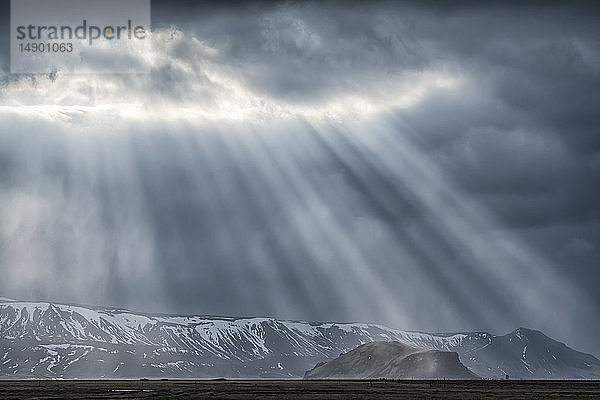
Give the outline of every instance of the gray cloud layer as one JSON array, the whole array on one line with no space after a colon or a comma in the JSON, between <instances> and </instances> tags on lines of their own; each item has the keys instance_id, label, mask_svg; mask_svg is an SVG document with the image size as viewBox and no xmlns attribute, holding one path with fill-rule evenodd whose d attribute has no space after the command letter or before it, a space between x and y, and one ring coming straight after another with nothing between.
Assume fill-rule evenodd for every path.
<instances>
[{"instance_id":1,"label":"gray cloud layer","mask_svg":"<svg viewBox=\"0 0 600 400\"><path fill-rule=\"evenodd\" d=\"M6 296L113 304L151 310L239 315L267 314L290 318L379 321L402 328L435 330L480 329L501 332L523 325L541 329L579 348L600 354L594 331L599 332L600 230L600 161L599 102L600 30L590 4L509 7L469 4L455 6L376 3L347 5L335 3L240 4L216 7L153 3L154 27L184 36L167 44L150 77L111 76L83 83L63 76L53 83L39 76L32 87L23 84L28 78L2 75L1 104L48 105L95 105L108 94L162 104L165 111L148 122L102 116L97 122L84 111L69 111L62 123L32 111L4 111L0 131L0 271L4 277L0 289ZM260 110L278 106L291 111L292 118L225 122L166 118L166 111L190 106L208 109L227 100L238 87L265 103ZM357 97L376 104L376 112L362 117L344 109L334 120L314 120L300 109ZM420 92L415 101L396 104L414 86L438 75L456 84ZM74 91L58 100L56 86Z\"/></svg>"}]
</instances>

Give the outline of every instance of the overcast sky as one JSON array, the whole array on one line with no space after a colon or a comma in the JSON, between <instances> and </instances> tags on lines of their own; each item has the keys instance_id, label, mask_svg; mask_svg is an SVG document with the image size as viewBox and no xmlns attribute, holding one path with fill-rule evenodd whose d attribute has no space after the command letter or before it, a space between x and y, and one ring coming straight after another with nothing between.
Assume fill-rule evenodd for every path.
<instances>
[{"instance_id":1,"label":"overcast sky","mask_svg":"<svg viewBox=\"0 0 600 400\"><path fill-rule=\"evenodd\" d=\"M113 305L147 311L245 316L274 316L289 319L378 322L406 330L449 331L482 330L502 334L521 326L539 329L575 348L600 355L600 206L600 18L592 3L514 6L434 3L239 3L216 7L189 2L152 2L153 48L149 75L9 75L7 2L2 3L4 30L0 39L0 295L12 298Z\"/></svg>"}]
</instances>

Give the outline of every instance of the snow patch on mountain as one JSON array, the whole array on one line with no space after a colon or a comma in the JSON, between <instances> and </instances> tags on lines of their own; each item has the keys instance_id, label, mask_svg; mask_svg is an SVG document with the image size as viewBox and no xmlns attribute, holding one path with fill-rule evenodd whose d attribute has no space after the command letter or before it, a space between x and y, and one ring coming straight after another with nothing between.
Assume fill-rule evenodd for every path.
<instances>
[{"instance_id":1,"label":"snow patch on mountain","mask_svg":"<svg viewBox=\"0 0 600 400\"><path fill-rule=\"evenodd\" d=\"M261 317L251 318L233 318L198 316L174 316L139 313L126 310L97 308L49 303L0 300L0 375L24 377L108 377L123 378L159 376L201 378L205 377L276 378L301 377L318 362L330 360L363 344L375 341L395 341L419 349L457 352L462 362L479 376L503 378L505 373L516 378L600 378L600 362L592 356L577 352L537 332L521 328L501 337L483 332L435 334L397 330L378 324L287 321Z\"/></svg>"}]
</instances>

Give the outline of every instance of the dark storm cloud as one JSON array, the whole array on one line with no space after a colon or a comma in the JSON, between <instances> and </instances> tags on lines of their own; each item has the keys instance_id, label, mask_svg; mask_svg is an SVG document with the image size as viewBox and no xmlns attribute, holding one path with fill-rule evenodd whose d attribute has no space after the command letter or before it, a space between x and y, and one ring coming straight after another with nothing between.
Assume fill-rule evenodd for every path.
<instances>
[{"instance_id":1,"label":"dark storm cloud","mask_svg":"<svg viewBox=\"0 0 600 400\"><path fill-rule=\"evenodd\" d=\"M460 90L443 93L397 113L415 129L417 141L444 166L464 189L478 196L494 210L504 222L518 229L528 229L580 225L582 237L573 237L571 229L562 237L545 238L543 231L537 241L554 261L572 241L582 240L592 249L598 249L597 235L591 235L587 227L596 227L600 220L600 186L595 184L599 175L600 127L600 45L598 9L592 2L550 5L540 2L508 7L498 4L460 3L456 5L405 3L380 3L360 4L322 3L244 4L235 13L228 7L210 11L210 18L202 18L205 8L197 7L195 17L181 22L186 29L222 51L222 62L231 67L255 89L288 101L307 102L324 97L334 97L343 91L359 91L384 76L415 70L448 70L461 75L467 83ZM599 277L597 257L590 257L583 267L590 276Z\"/></svg>"},{"instance_id":2,"label":"dark storm cloud","mask_svg":"<svg viewBox=\"0 0 600 400\"><path fill-rule=\"evenodd\" d=\"M575 6L564 5L543 6L539 3L525 6L503 7L498 5L480 6L465 5L452 7L420 6L409 3L305 3L246 3L234 9L227 7L212 9L199 5L162 21L160 17L164 5L155 4L155 26L175 24L219 50L220 61L233 68L256 89L285 99L314 101L317 96L334 96L342 90L361 90L386 75L430 68L456 68L477 78L480 84L488 84L498 97L509 105L529 114L554 115L552 127L560 127L560 120L573 130L575 120L588 126L587 121L593 114L599 64L597 22L588 16L597 12L592 3L579 3ZM571 99L568 105L560 100L565 98Z\"/></svg>"},{"instance_id":3,"label":"dark storm cloud","mask_svg":"<svg viewBox=\"0 0 600 400\"><path fill-rule=\"evenodd\" d=\"M428 330L484 329L499 333L520 324L540 328L578 348L600 353L594 332L600 331L600 295L595 284L600 280L600 131L600 41L597 9L591 3L523 5L371 2L367 3L236 3L219 6L188 2L153 2L153 28L185 37L172 43L148 77L105 77L120 93L180 106L216 104L228 84L215 79L214 68L242 82L248 93L287 107L323 104L354 95L389 105L357 132L339 126L299 121L268 125L249 123L243 129L224 124L149 123L115 128L117 135L76 137L42 123L21 124L18 118L4 121L0 151L0 186L4 197L2 269L17 275L8 262L20 261L35 273L0 287L9 296L48 297L65 301L104 302L150 310L241 315L270 314L288 318L370 320ZM488 231L452 229L455 221L442 218L455 212L459 221L470 217L457 200L465 198L490 213L490 225L518 245L503 249ZM409 85L420 78L438 75L454 78L456 86L426 93L408 106L395 108L393 99L403 96L394 83ZM521 265L511 257L523 248L542 257L542 266ZM100 85L88 84L76 93L90 101L106 96ZM553 283L573 288L570 298L549 295ZM0 90L2 100L27 99L4 83ZM477 256L476 236L489 254L485 266ZM557 278L555 283L528 279L536 274ZM63 281L75 277L83 288L76 291ZM38 242L26 258L16 250ZM97 129L89 120L78 132ZM581 294L590 304L572 304ZM437 187L426 178L443 177ZM431 197L426 190L428 184L437 189ZM64 283L50 285L53 275ZM47 268L33 267L45 259Z\"/></svg>"},{"instance_id":4,"label":"dark storm cloud","mask_svg":"<svg viewBox=\"0 0 600 400\"><path fill-rule=\"evenodd\" d=\"M9 29L10 23L9 16L10 14L9 1L3 0L5 1L0 1L0 21L2 24L0 28L0 80L2 77L9 69L9 62L10 42Z\"/></svg>"}]
</instances>

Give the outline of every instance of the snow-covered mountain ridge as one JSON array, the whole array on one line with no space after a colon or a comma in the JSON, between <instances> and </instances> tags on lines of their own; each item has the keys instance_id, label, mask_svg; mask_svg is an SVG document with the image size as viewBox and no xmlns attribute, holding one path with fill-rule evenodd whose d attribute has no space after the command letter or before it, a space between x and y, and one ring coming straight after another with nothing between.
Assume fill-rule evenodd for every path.
<instances>
[{"instance_id":1,"label":"snow-covered mountain ridge","mask_svg":"<svg viewBox=\"0 0 600 400\"><path fill-rule=\"evenodd\" d=\"M211 377L288 378L300 377L317 363L331 359L370 341L397 341L413 347L457 352L462 362L478 375L486 377L504 377L505 372L516 378L600 378L600 362L592 356L577 352L535 331L520 329L501 337L482 332L453 334L431 334L398 330L379 325L354 323L314 323L278 320L273 318L230 318L195 316L170 316L139 313L126 310L93 308L40 302L24 302L0 299L0 376L11 377L118 378L154 377L207 378Z\"/></svg>"}]
</instances>

